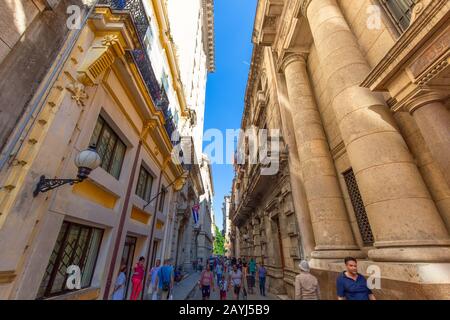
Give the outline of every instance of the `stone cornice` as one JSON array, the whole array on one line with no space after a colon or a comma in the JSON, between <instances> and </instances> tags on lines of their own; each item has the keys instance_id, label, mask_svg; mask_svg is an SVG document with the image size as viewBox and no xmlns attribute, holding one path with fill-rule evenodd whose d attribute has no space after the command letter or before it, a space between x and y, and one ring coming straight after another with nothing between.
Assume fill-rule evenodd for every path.
<instances>
[{"instance_id":1,"label":"stone cornice","mask_svg":"<svg viewBox=\"0 0 450 320\"><path fill-rule=\"evenodd\" d=\"M414 21L411 25L402 35L395 44L361 84L361 86L368 88L374 91L386 90L385 84L398 70L404 63L408 59L415 53L416 49L420 47L425 37L433 32L433 30L439 27L441 22L448 14L448 10L442 10L443 6L450 6L446 1L438 0L432 0L429 5L422 9L422 13L416 17Z\"/></svg>"},{"instance_id":2,"label":"stone cornice","mask_svg":"<svg viewBox=\"0 0 450 320\"><path fill-rule=\"evenodd\" d=\"M251 65L248 78L247 85L244 102L244 109L242 118L241 123L241 128L245 128L245 121L249 115L252 94L254 87L255 83L258 78L260 70L260 63L262 58L263 48L262 46L255 44L253 50L252 56Z\"/></svg>"},{"instance_id":3,"label":"stone cornice","mask_svg":"<svg viewBox=\"0 0 450 320\"><path fill-rule=\"evenodd\" d=\"M207 67L209 72L214 72L216 67L215 66L215 43L214 20L214 0L203 0L203 8L206 33L205 34L206 53L208 58Z\"/></svg>"}]
</instances>

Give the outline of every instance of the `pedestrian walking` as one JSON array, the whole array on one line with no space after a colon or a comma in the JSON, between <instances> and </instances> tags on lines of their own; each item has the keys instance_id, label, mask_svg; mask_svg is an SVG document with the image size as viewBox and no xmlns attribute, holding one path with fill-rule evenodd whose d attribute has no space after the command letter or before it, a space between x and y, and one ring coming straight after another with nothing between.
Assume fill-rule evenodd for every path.
<instances>
[{"instance_id":1,"label":"pedestrian walking","mask_svg":"<svg viewBox=\"0 0 450 320\"><path fill-rule=\"evenodd\" d=\"M243 265L242 269L244 278L246 281L242 289L244 298L245 300L247 295L250 291L250 290L252 283L252 278L250 273L249 272L249 267L247 263L243 261Z\"/></svg>"},{"instance_id":2,"label":"pedestrian walking","mask_svg":"<svg viewBox=\"0 0 450 320\"><path fill-rule=\"evenodd\" d=\"M125 298L126 278L126 270L127 266L123 263L120 268L120 271L118 276L116 280L112 296L112 300L124 300Z\"/></svg>"},{"instance_id":3,"label":"pedestrian walking","mask_svg":"<svg viewBox=\"0 0 450 320\"><path fill-rule=\"evenodd\" d=\"M295 300L320 300L320 289L319 285L318 280L315 276L310 273L310 268L308 263L306 260L302 260L299 265L300 270L300 274L295 277Z\"/></svg>"},{"instance_id":4,"label":"pedestrian walking","mask_svg":"<svg viewBox=\"0 0 450 320\"><path fill-rule=\"evenodd\" d=\"M156 281L158 284L158 300L170 300L173 294L174 276L174 271L173 267L170 263L170 259L166 259L163 266L159 269Z\"/></svg>"},{"instance_id":5,"label":"pedestrian walking","mask_svg":"<svg viewBox=\"0 0 450 320\"><path fill-rule=\"evenodd\" d=\"M242 259L240 258L238 258L237 264L238 270L239 268L242 272Z\"/></svg>"},{"instance_id":6,"label":"pedestrian walking","mask_svg":"<svg viewBox=\"0 0 450 320\"><path fill-rule=\"evenodd\" d=\"M222 277L219 283L220 296L220 300L226 300L227 298L228 289L228 285L227 281L225 277Z\"/></svg>"},{"instance_id":7,"label":"pedestrian walking","mask_svg":"<svg viewBox=\"0 0 450 320\"><path fill-rule=\"evenodd\" d=\"M235 300L239 300L239 296L241 288L244 282L243 274L241 270L237 268L237 264L233 264L232 270L229 275L228 287L232 286L233 288L233 297Z\"/></svg>"},{"instance_id":8,"label":"pedestrian walking","mask_svg":"<svg viewBox=\"0 0 450 320\"><path fill-rule=\"evenodd\" d=\"M265 296L265 287L267 271L263 264L261 264L258 269L259 285L260 291L260 295Z\"/></svg>"},{"instance_id":9,"label":"pedestrian walking","mask_svg":"<svg viewBox=\"0 0 450 320\"><path fill-rule=\"evenodd\" d=\"M218 263L216 267L216 270L215 270L217 278L217 284L218 282L218 285L221 280L223 273L224 268L222 264L223 263Z\"/></svg>"},{"instance_id":10,"label":"pedestrian walking","mask_svg":"<svg viewBox=\"0 0 450 320\"><path fill-rule=\"evenodd\" d=\"M149 276L150 276L147 284L148 290L148 297L152 300L157 300L158 287L157 282L156 283L158 273L161 267L161 260L157 259L155 263L155 265L149 272Z\"/></svg>"},{"instance_id":11,"label":"pedestrian walking","mask_svg":"<svg viewBox=\"0 0 450 320\"><path fill-rule=\"evenodd\" d=\"M210 295L211 289L212 287L213 292L215 291L214 284L214 276L210 266L208 262L205 268L200 277L199 283L198 283L200 288L202 292L202 299L204 300L208 300L210 299Z\"/></svg>"},{"instance_id":12,"label":"pedestrian walking","mask_svg":"<svg viewBox=\"0 0 450 320\"><path fill-rule=\"evenodd\" d=\"M336 283L338 300L377 300L372 292L367 286L367 282L364 276L358 273L357 268L357 260L352 257L345 257L344 262L346 267L346 271L342 272L338 277Z\"/></svg>"},{"instance_id":13,"label":"pedestrian walking","mask_svg":"<svg viewBox=\"0 0 450 320\"><path fill-rule=\"evenodd\" d=\"M134 269L134 273L132 277L132 292L130 298L130 300L136 300L138 299L143 287L143 281L145 272L144 267L145 258L141 256L139 260Z\"/></svg>"},{"instance_id":14,"label":"pedestrian walking","mask_svg":"<svg viewBox=\"0 0 450 320\"><path fill-rule=\"evenodd\" d=\"M254 258L251 258L250 263L249 261L248 269L250 277L250 279L249 290L250 294L254 294L254 290L256 277L256 262Z\"/></svg>"}]
</instances>

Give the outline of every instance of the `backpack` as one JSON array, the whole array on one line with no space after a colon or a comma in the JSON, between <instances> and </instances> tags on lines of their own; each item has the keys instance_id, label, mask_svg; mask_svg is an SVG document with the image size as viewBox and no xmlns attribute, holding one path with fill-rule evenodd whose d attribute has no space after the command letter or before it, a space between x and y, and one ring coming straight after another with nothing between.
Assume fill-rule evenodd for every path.
<instances>
[{"instance_id":1,"label":"backpack","mask_svg":"<svg viewBox=\"0 0 450 320\"><path fill-rule=\"evenodd\" d=\"M168 291L170 288L170 276L169 279L166 279L165 277L165 273L163 272L163 268L168 268L163 266L160 270L163 286L162 287L163 291Z\"/></svg>"}]
</instances>

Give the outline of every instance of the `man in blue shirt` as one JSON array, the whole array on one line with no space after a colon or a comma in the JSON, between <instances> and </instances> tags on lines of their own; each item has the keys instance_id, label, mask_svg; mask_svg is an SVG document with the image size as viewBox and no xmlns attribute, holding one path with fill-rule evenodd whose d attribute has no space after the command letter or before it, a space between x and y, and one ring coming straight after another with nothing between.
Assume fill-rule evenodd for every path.
<instances>
[{"instance_id":1,"label":"man in blue shirt","mask_svg":"<svg viewBox=\"0 0 450 320\"><path fill-rule=\"evenodd\" d=\"M159 291L158 298L162 300L165 299L169 300L169 299L172 294L173 287L174 283L174 271L173 267L170 263L170 259L166 259L163 266L159 269L157 276L156 282L158 282Z\"/></svg>"},{"instance_id":2,"label":"man in blue shirt","mask_svg":"<svg viewBox=\"0 0 450 320\"><path fill-rule=\"evenodd\" d=\"M344 259L347 270L342 273L338 276L336 284L337 290L337 295L339 300L376 300L372 292L368 287L365 277L357 272L357 263L356 258L348 257Z\"/></svg>"}]
</instances>

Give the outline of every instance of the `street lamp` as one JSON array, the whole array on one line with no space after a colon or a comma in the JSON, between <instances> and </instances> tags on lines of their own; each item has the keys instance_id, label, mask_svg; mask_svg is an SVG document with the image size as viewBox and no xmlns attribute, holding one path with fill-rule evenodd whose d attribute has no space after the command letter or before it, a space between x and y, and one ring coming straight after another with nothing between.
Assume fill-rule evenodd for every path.
<instances>
[{"instance_id":1,"label":"street lamp","mask_svg":"<svg viewBox=\"0 0 450 320\"><path fill-rule=\"evenodd\" d=\"M89 148L79 153L74 160L75 164L78 168L77 179L48 179L43 175L41 176L39 181L33 193L34 198L41 192L43 193L61 186L67 184L73 185L73 184L81 182L87 178L91 171L98 167L101 163L101 159L97 152L95 146L90 146Z\"/></svg>"}]
</instances>

